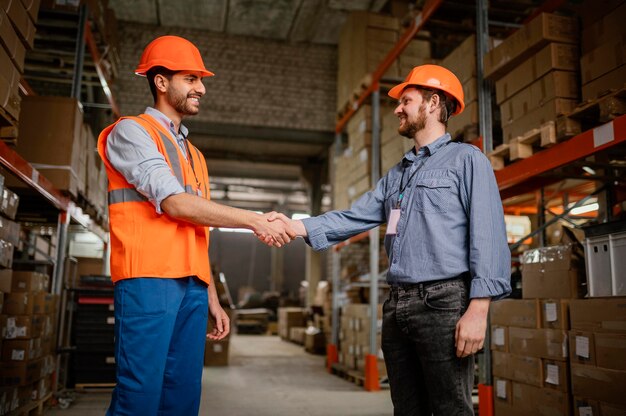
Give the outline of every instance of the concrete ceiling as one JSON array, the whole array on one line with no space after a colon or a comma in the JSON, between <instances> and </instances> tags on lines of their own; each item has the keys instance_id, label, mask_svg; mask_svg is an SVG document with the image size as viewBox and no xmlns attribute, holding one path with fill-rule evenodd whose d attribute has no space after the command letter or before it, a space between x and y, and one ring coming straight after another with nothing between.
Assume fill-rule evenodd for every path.
<instances>
[{"instance_id":1,"label":"concrete ceiling","mask_svg":"<svg viewBox=\"0 0 626 416\"><path fill-rule=\"evenodd\" d=\"M337 44L340 29L349 11L358 10L380 11L388 0L202 0L135 0L131 2L124 0L110 0L109 5L115 12L118 20L168 26L206 30L235 35L242 35L294 42L308 42L322 44Z\"/></svg>"}]
</instances>

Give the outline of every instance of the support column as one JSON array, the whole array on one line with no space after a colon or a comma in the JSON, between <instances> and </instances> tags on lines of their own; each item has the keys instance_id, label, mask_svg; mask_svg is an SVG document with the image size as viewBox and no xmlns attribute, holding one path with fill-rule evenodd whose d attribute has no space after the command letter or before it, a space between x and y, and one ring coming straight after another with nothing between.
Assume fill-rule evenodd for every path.
<instances>
[{"instance_id":1,"label":"support column","mask_svg":"<svg viewBox=\"0 0 626 416\"><path fill-rule=\"evenodd\" d=\"M322 178L326 176L323 171L324 165L320 163L312 165L307 170L304 175L309 185L310 193L310 210L312 217L321 214L322 196ZM320 253L312 250L306 250L306 280L308 283L308 289L307 293L306 306L310 307L313 303L318 283L321 279L321 273L322 269Z\"/></svg>"},{"instance_id":2,"label":"support column","mask_svg":"<svg viewBox=\"0 0 626 416\"><path fill-rule=\"evenodd\" d=\"M477 0L476 8L477 10L476 40L477 54L477 72L478 94L479 118L479 129L483 142L483 152L488 155L493 149L492 122L492 104L491 100L492 88L492 83L484 79L484 69L483 56L489 51L489 41L488 0Z\"/></svg>"},{"instance_id":3,"label":"support column","mask_svg":"<svg viewBox=\"0 0 626 416\"><path fill-rule=\"evenodd\" d=\"M85 47L85 26L87 23L87 15L88 13L87 6L84 4L80 6L77 39L75 54L75 63L72 86L71 95L74 98L80 101L81 95L81 88L84 59Z\"/></svg>"}]
</instances>

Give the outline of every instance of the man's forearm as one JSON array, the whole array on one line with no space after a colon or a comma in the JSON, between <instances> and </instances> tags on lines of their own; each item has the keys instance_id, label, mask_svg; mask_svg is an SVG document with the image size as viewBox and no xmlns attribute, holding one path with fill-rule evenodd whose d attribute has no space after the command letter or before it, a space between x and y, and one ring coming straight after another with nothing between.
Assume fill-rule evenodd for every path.
<instances>
[{"instance_id":1,"label":"man's forearm","mask_svg":"<svg viewBox=\"0 0 626 416\"><path fill-rule=\"evenodd\" d=\"M242 228L250 229L256 231L261 221L264 221L260 215L253 212L219 204L191 194L181 193L169 197L163 200L161 204L163 211L175 218L184 220L196 224L207 226L219 227Z\"/></svg>"}]
</instances>

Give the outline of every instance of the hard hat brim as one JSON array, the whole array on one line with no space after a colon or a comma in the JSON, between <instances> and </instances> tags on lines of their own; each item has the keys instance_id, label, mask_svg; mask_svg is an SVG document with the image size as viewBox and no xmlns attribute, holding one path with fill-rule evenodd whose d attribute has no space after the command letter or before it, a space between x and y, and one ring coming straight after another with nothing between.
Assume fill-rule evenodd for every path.
<instances>
[{"instance_id":1,"label":"hard hat brim","mask_svg":"<svg viewBox=\"0 0 626 416\"><path fill-rule=\"evenodd\" d=\"M451 97L451 94L447 91L443 89L434 87L431 85L424 84L420 84L413 82L404 82L397 85L388 91L388 96L395 99L400 99L405 89L409 87L421 87L429 89L437 89L444 92L447 96ZM456 99L457 105L456 111L451 115L458 115L463 111L465 106L463 102Z\"/></svg>"}]
</instances>

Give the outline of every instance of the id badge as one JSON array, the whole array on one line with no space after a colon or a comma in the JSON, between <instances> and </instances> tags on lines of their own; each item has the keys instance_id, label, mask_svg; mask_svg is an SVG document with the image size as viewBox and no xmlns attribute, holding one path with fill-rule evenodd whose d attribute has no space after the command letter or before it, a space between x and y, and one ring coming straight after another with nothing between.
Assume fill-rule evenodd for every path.
<instances>
[{"instance_id":1,"label":"id badge","mask_svg":"<svg viewBox=\"0 0 626 416\"><path fill-rule=\"evenodd\" d=\"M386 234L389 235L395 235L397 232L397 226L400 218L400 214L401 210L399 209L392 209L390 213L389 218L387 224L387 229Z\"/></svg>"}]
</instances>

